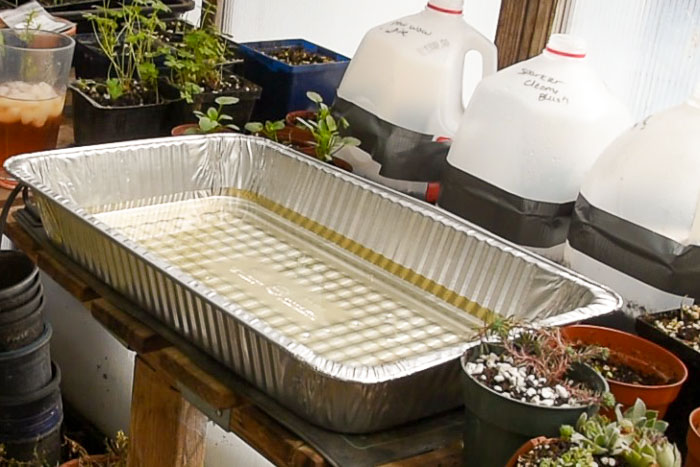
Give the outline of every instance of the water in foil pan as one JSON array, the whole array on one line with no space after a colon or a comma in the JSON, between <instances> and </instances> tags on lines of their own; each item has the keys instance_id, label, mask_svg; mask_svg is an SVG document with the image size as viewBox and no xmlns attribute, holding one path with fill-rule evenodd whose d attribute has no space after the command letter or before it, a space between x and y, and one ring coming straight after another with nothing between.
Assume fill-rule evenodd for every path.
<instances>
[{"instance_id":1,"label":"water in foil pan","mask_svg":"<svg viewBox=\"0 0 700 467\"><path fill-rule=\"evenodd\" d=\"M173 138L69 149L13 158L5 165L12 174L33 188L47 235L71 257L194 344L303 417L328 429L355 433L375 431L460 406L458 357L470 346L474 327L497 314L551 324L563 324L611 312L621 304L618 295L568 270L522 250L439 209L311 159L269 141L237 134Z\"/></svg>"}]
</instances>

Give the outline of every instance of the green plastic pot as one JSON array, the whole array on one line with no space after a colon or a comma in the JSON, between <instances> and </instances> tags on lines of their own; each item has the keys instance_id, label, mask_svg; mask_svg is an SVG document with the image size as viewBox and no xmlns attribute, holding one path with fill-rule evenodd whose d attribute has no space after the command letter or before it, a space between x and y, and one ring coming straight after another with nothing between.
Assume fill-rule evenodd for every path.
<instances>
[{"instance_id":1,"label":"green plastic pot","mask_svg":"<svg viewBox=\"0 0 700 467\"><path fill-rule=\"evenodd\" d=\"M566 424L575 425L581 414L586 412L591 416L599 410L597 405L561 408L540 406L510 399L483 385L466 372L466 364L475 360L483 353L493 352L498 354L503 351L501 347L486 344L471 348L461 357L462 371L462 384L466 414L466 421L463 434L465 465L472 465L482 467L503 467L520 447L530 439L542 436L554 438L558 436L560 426ZM582 365L575 365L568 376L575 381L586 383L600 393L608 390L608 386L603 377L590 367Z\"/></svg>"}]
</instances>

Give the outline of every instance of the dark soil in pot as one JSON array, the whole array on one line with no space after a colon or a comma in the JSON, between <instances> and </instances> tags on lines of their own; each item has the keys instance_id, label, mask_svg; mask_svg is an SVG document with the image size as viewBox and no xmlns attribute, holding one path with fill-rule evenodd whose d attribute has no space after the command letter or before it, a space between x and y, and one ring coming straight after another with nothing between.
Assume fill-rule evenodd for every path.
<instances>
[{"instance_id":1,"label":"dark soil in pot","mask_svg":"<svg viewBox=\"0 0 700 467\"><path fill-rule=\"evenodd\" d=\"M86 88L76 84L69 85L73 99L75 140L78 145L94 144L150 138L169 135L170 129L168 119L172 102L161 97L157 102L155 90L139 87L136 92L128 96L122 96L113 102L105 92L104 84L97 83Z\"/></svg>"},{"instance_id":2,"label":"dark soil in pot","mask_svg":"<svg viewBox=\"0 0 700 467\"><path fill-rule=\"evenodd\" d=\"M466 419L464 435L464 447L465 465L477 465L481 467L502 467L519 447L532 438L539 436L557 437L559 433L559 426L566 424L574 425L583 411L592 414L598 409L593 405L571 405L568 398L565 406L553 406L558 401L566 398L548 399L543 396L540 388L539 394L528 393L529 387L524 392L528 402L504 395L504 386L499 384L501 392L484 384L480 374L470 375L467 370L467 364L478 364L477 359L484 353L501 353L502 349L496 346L483 345L472 348L461 359L463 371L462 383L466 413ZM590 367L575 365L569 372L569 378L599 393L607 391L607 385L604 379ZM537 405L528 401L535 399L536 394L540 401ZM550 400L552 405L541 405L544 399ZM494 387L499 382L492 378ZM507 391L513 395L516 391ZM546 390L544 396L550 396Z\"/></svg>"},{"instance_id":3,"label":"dark soil in pot","mask_svg":"<svg viewBox=\"0 0 700 467\"><path fill-rule=\"evenodd\" d=\"M263 53L267 55L290 65L294 66L337 62L334 59L326 55L316 52L308 51L300 46L292 46L288 47L282 47L272 50L263 51Z\"/></svg>"},{"instance_id":4,"label":"dark soil in pot","mask_svg":"<svg viewBox=\"0 0 700 467\"><path fill-rule=\"evenodd\" d=\"M657 372L652 368L647 371L625 364L613 351L607 360L598 359L594 359L589 363L606 378L624 383L649 386L664 385L674 382L673 380L663 373Z\"/></svg>"}]
</instances>

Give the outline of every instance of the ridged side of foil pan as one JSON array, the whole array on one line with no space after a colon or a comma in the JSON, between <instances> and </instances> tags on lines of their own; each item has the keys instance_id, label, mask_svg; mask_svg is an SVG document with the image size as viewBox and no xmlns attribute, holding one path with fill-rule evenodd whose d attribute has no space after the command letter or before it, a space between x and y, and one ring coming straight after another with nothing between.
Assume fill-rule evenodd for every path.
<instances>
[{"instance_id":1,"label":"ridged side of foil pan","mask_svg":"<svg viewBox=\"0 0 700 467\"><path fill-rule=\"evenodd\" d=\"M469 314L483 319L494 313L549 324L564 324L605 314L621 307L619 295L573 272L512 245L444 211L312 159L270 141L236 134L171 138L59 150L15 157L4 164L10 173L33 189L43 224L50 239L83 266L203 350L307 420L334 431L360 433L379 430L461 406L458 357L473 343L461 342L434 349L422 356L374 366L350 366L322 357L189 276L99 220L95 214L141 206L242 193L264 200L269 208L380 268Z\"/></svg>"}]
</instances>

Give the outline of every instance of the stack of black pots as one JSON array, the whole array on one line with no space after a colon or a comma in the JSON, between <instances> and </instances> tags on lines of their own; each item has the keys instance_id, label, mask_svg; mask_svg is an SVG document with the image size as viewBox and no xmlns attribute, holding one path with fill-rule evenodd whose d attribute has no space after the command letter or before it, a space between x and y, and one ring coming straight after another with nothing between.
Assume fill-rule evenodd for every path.
<instances>
[{"instance_id":1,"label":"stack of black pots","mask_svg":"<svg viewBox=\"0 0 700 467\"><path fill-rule=\"evenodd\" d=\"M56 465L59 461L61 445L61 428L63 413L60 389L60 369L51 363L49 342L52 332L50 325L43 319L44 296L38 268L24 253L13 251L0 251L0 443L5 449L4 458L25 461L39 460L44 465Z\"/></svg>"}]
</instances>

